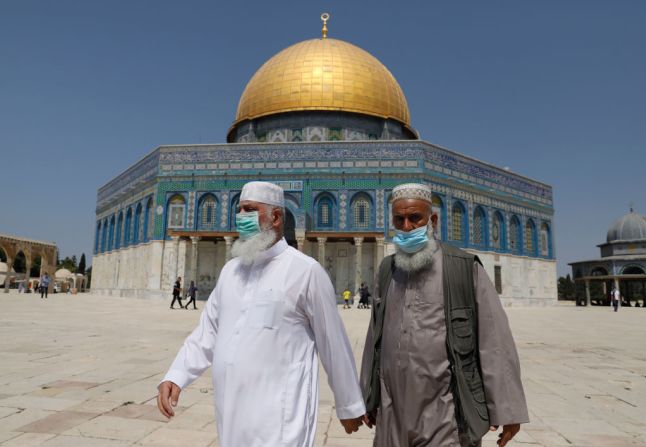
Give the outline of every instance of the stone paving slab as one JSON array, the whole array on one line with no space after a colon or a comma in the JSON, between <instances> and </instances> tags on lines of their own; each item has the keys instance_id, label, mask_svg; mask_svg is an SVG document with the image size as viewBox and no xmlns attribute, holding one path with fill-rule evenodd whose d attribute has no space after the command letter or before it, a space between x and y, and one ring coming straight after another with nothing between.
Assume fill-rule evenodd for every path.
<instances>
[{"instance_id":1,"label":"stone paving slab","mask_svg":"<svg viewBox=\"0 0 646 447\"><path fill-rule=\"evenodd\" d=\"M0 293L3 306L0 326L0 446L95 447L158 446L218 446L214 420L213 391L208 371L182 393L176 417L167 422L156 410L156 387L182 342L198 321L200 312L170 311L167 303L153 300L109 298L90 295L51 295L49 300L41 300L35 296ZM531 423L525 425L511 446L646 446L646 309L623 308L615 314L608 308L579 308L569 305L560 305L550 308L507 308L521 359L525 389L529 403ZM369 447L375 432L366 428L351 436L346 435L335 416L333 395L322 372L316 446ZM369 312L356 309L340 310L358 363L360 359ZM486 436L483 446L494 447L497 436L493 433Z\"/></svg>"}]
</instances>

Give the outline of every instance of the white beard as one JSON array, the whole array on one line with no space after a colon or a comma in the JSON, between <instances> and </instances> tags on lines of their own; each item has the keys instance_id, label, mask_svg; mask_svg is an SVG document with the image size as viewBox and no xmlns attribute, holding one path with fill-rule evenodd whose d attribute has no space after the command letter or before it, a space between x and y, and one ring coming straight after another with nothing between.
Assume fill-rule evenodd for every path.
<instances>
[{"instance_id":1,"label":"white beard","mask_svg":"<svg viewBox=\"0 0 646 447\"><path fill-rule=\"evenodd\" d=\"M257 258L259 254L267 250L273 245L276 238L276 233L272 228L263 230L258 234L248 239L244 240L240 238L234 242L231 250L232 256L238 258L242 264L247 266L252 264Z\"/></svg>"},{"instance_id":2,"label":"white beard","mask_svg":"<svg viewBox=\"0 0 646 447\"><path fill-rule=\"evenodd\" d=\"M403 251L395 244L396 250L395 255L395 264L397 268L409 273L414 273L423 269L431 266L433 262L433 256L439 247L431 228L428 235L428 241L424 247L420 251L410 254Z\"/></svg>"}]
</instances>

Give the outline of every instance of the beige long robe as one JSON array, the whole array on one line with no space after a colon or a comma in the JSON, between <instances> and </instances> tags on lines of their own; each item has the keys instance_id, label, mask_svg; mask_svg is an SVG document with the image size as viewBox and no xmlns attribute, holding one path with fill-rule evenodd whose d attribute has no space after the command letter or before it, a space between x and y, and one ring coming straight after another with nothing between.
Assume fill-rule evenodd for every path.
<instances>
[{"instance_id":1,"label":"beige long robe","mask_svg":"<svg viewBox=\"0 0 646 447\"><path fill-rule=\"evenodd\" d=\"M450 373L447 353L442 271L442 249L434 253L432 266L411 275L396 269L388 291L382 342L381 367L381 404L377 414L374 447L398 447L465 446L469 443L460 437L457 428L453 398L450 388ZM519 360L506 315L493 285L480 264L476 263L474 281L478 306L479 350L488 410L492 426L528 422L528 412L520 376ZM372 354L373 327L371 323L366 339L360 383L364 389L369 379ZM377 285L375 300L382 296Z\"/></svg>"}]
</instances>

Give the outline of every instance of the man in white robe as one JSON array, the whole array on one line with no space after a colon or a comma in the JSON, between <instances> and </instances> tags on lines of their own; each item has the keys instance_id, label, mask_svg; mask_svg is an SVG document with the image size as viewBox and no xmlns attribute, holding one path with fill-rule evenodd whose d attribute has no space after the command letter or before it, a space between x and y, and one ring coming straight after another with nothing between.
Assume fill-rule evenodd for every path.
<instances>
[{"instance_id":1,"label":"man in white robe","mask_svg":"<svg viewBox=\"0 0 646 447\"><path fill-rule=\"evenodd\" d=\"M199 325L186 340L159 387L158 407L165 416L172 417L181 391L211 366L220 447L313 446L317 421L318 397L318 354L327 373L329 384L335 396L336 413L348 434L357 431L365 411L352 351L343 325L337 310L335 293L328 275L318 262L289 246L283 238L284 208L283 190L276 185L264 182L250 182L242 189L236 222L240 237L233 246L234 258L225 265L203 311Z\"/></svg>"},{"instance_id":2,"label":"man in white robe","mask_svg":"<svg viewBox=\"0 0 646 447\"><path fill-rule=\"evenodd\" d=\"M460 431L456 418L456 405L452 388L452 367L447 351L447 332L443 280L443 249L433 237L431 189L422 184L405 184L394 188L392 195L392 223L396 227L394 265L388 290L380 290L378 280L373 311L385 302L379 366L380 398L377 410L366 415L364 422L369 426L376 425L375 447L414 447L479 446L480 440L470 441L465 433ZM472 282L477 311L477 346L488 419L491 431L502 427L498 442L500 446L506 445L520 429L520 424L528 422L528 412L521 380L518 356L506 316L494 287L482 266L476 261L473 267L473 278L461 278L467 284ZM364 349L361 383L365 391L370 389L373 364L373 350L376 331L374 320L371 320Z\"/></svg>"}]
</instances>

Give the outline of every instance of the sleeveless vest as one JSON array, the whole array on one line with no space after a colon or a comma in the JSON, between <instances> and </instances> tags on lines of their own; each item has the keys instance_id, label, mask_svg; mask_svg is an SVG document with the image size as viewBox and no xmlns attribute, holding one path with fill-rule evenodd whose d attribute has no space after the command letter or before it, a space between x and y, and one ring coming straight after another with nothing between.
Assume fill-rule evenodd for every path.
<instances>
[{"instance_id":1,"label":"sleeveless vest","mask_svg":"<svg viewBox=\"0 0 646 447\"><path fill-rule=\"evenodd\" d=\"M490 426L479 356L477 306L474 287L474 262L481 262L477 257L455 247L439 242L443 257L443 288L446 330L447 335L446 344L451 373L451 389L453 396L457 423L459 432L467 436L471 444L476 445L486 433ZM383 330L387 292L391 281L394 268L394 255L384 258L380 266L378 279L381 301L373 306L371 318L373 326L373 346L365 348L373 350L370 381L363 393L367 411L371 412L379 407L381 398L380 377L381 342Z\"/></svg>"}]
</instances>

